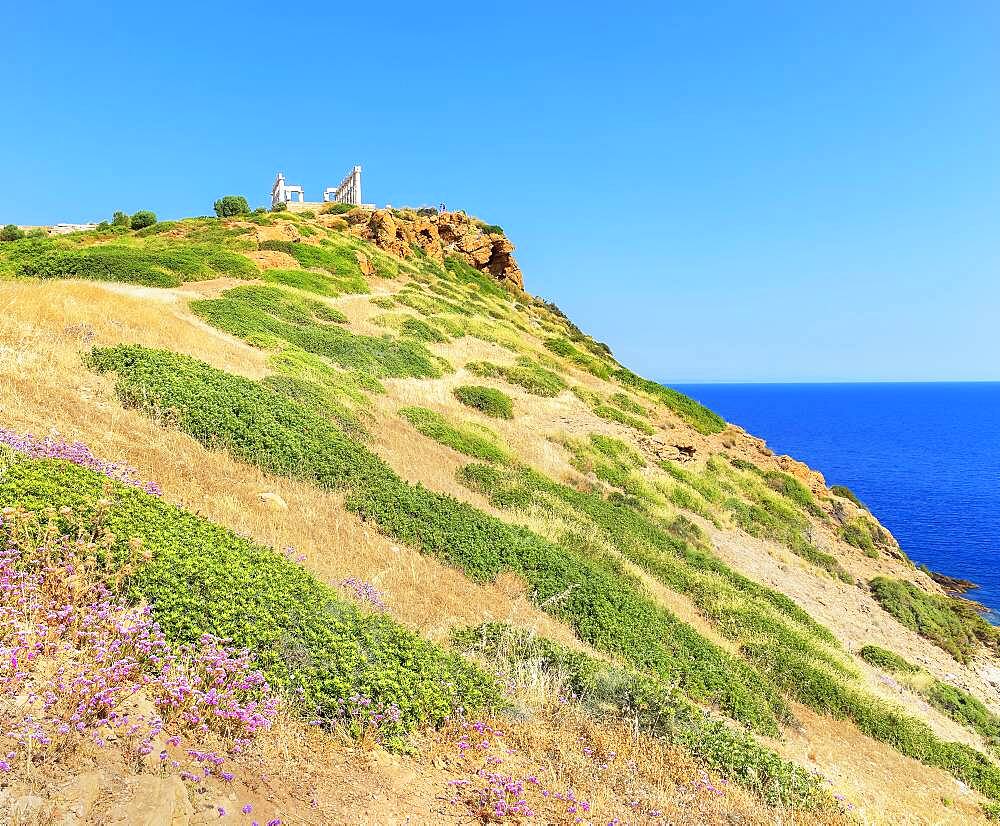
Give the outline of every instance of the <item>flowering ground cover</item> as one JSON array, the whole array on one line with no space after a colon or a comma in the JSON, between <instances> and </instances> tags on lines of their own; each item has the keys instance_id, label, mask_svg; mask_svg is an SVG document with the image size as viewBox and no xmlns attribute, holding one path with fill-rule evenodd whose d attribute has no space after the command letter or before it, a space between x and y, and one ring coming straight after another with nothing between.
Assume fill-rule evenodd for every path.
<instances>
[{"instance_id":1,"label":"flowering ground cover","mask_svg":"<svg viewBox=\"0 0 1000 826\"><path fill-rule=\"evenodd\" d=\"M99 525L113 540L95 552L107 565L128 604L149 604L158 627L172 644L197 644L207 635L227 639L230 645L249 650L272 686L294 694L307 713L323 720L337 720L342 711L340 701L354 693L368 697L378 708L395 704L400 715L380 729L385 740L394 742L417 724L438 723L459 707L503 706L504 701L491 678L459 656L420 639L384 614L361 610L318 581L295 562L138 489L108 480L92 471L58 460L21 458L11 451L0 454L0 507L20 507L32 512L66 508L87 524ZM62 531L70 528L61 512L53 517Z\"/></svg>"},{"instance_id":2,"label":"flowering ground cover","mask_svg":"<svg viewBox=\"0 0 1000 826\"><path fill-rule=\"evenodd\" d=\"M183 778L212 775L231 780L230 758L241 753L275 718L278 700L250 653L207 633L190 643L172 643L156 621L150 606L130 604L109 585L116 571L102 566L111 561L111 540L99 522L79 518L67 508L40 513L9 506L0 510L0 786L8 785L12 778L28 778L43 766L65 761L82 748L114 746L135 769L161 767Z\"/></svg>"}]
</instances>

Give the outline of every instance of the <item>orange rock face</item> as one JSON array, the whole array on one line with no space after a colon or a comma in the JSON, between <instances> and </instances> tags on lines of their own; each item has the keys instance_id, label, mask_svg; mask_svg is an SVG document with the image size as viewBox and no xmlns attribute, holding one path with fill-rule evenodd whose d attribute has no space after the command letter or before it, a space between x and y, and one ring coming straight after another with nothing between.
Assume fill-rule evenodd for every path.
<instances>
[{"instance_id":1,"label":"orange rock face","mask_svg":"<svg viewBox=\"0 0 1000 826\"><path fill-rule=\"evenodd\" d=\"M454 255L506 285L523 291L523 275L513 256L514 246L502 233L488 233L479 222L460 212L446 212L435 215L419 215L412 211L392 212L388 210L369 210L358 208L344 215L351 233L375 243L380 248L400 257L412 257L415 247L434 260L442 262L446 255Z\"/></svg>"}]
</instances>

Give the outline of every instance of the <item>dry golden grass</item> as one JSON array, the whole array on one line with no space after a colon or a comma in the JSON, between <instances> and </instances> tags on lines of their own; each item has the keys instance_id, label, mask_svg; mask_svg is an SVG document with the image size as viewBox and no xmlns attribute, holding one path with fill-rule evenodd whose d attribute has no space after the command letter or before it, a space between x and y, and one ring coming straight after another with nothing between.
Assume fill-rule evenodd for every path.
<instances>
[{"instance_id":1,"label":"dry golden grass","mask_svg":"<svg viewBox=\"0 0 1000 826\"><path fill-rule=\"evenodd\" d=\"M834 824L847 821L836 813L803 815L771 808L738 789L705 774L686 753L633 730L627 722L596 721L569 704L549 703L536 709L531 721L483 720L477 726L455 723L433 738L432 763L445 768L455 779L442 790L451 810L470 814L476 822L492 822L490 800L482 794L488 783L479 772L523 780L523 798L535 814L536 822L549 824L608 823L700 825L737 823L756 826L784 823Z\"/></svg>"},{"instance_id":2,"label":"dry golden grass","mask_svg":"<svg viewBox=\"0 0 1000 826\"><path fill-rule=\"evenodd\" d=\"M803 706L795 704L792 711L802 724L799 730L786 732L786 740L770 743L780 754L807 767L817 767L833 784L833 788L854 806L857 817L864 824L956 824L987 823L977 803L980 797L943 770L931 768L863 735L850 723L821 716Z\"/></svg>"},{"instance_id":3,"label":"dry golden grass","mask_svg":"<svg viewBox=\"0 0 1000 826\"><path fill-rule=\"evenodd\" d=\"M496 620L510 621L567 642L575 639L570 630L533 606L525 593L514 594L510 585L478 586L455 570L409 548L395 544L343 510L340 499L307 483L271 476L219 452L209 451L182 432L164 428L147 416L120 406L109 379L93 374L81 365L81 354L89 344L138 343L188 352L231 372L254 376L266 374L265 354L223 335L206 336L201 324L170 291L156 291L158 303L151 302L142 290L137 297L91 284L2 284L0 289L0 399L4 427L44 434L55 428L67 438L85 441L98 456L135 465L143 477L159 482L167 499L276 548L292 546L307 556L306 566L332 585L351 575L372 581L383 591L394 615L409 626L439 640L454 625ZM276 492L288 505L287 510L274 510L259 499L262 492Z\"/></svg>"},{"instance_id":4,"label":"dry golden grass","mask_svg":"<svg viewBox=\"0 0 1000 826\"><path fill-rule=\"evenodd\" d=\"M110 381L83 368L80 354L93 344L138 343L190 354L230 372L256 378L268 374L267 354L205 325L185 307L190 297L217 295L235 282L220 279L169 290L81 282L0 282L0 426L44 434L52 428L89 444L97 455L136 466L143 477L161 483L166 498L274 547L294 546L319 578L334 585L350 575L374 582L394 616L431 639L443 640L451 627L497 619L580 648L573 632L533 606L522 582L512 575L490 586L475 585L453 569L391 541L344 511L340 497L299 482L269 476L119 405ZM448 781L461 766L453 762L454 730L423 735L424 758L400 758L363 750L287 720L278 732L260 743L259 778L248 791L296 823L420 823L469 822L470 812L461 802L451 805ZM590 795L601 815L644 822L623 805L637 795L677 824L799 822L794 816L762 807L730 789L722 797L693 786L695 767L682 755L619 727L598 725L542 703L530 721L505 728L506 770L545 766L552 783L574 784L578 796ZM396 413L401 406L422 404L457 420L486 423L521 461L556 479L576 484L583 480L553 438L601 431L638 445L634 431L599 418L569 391L545 400L498 382L516 400L514 421L489 420L457 403L450 391L460 383L488 383L461 368L469 360L511 363L515 356L498 346L467 337L431 348L460 369L438 381L387 380L388 393L373 400L373 446L402 477L497 513L484 498L458 482L454 474L469 459L421 435ZM820 766L861 810L863 823L974 822L974 795L960 790L952 780L860 735L852 726L796 709L805 726L776 747L802 764ZM996 700L984 680L885 615L863 591L816 574L787 550L705 524L721 557L743 573L791 596L853 649L866 642L901 641L890 646L941 678L949 670L960 673L978 697ZM713 452L745 452L764 467L779 466L752 438L728 432L703 438L662 410L656 419L679 441L696 446L701 463ZM860 576L876 571L916 577L902 562L866 560L817 522L816 538ZM692 602L634 569L652 595L714 642L732 648L699 614ZM348 315L353 330L378 335L386 332L369 320L381 311L364 295L329 300ZM623 758L599 772L579 747L581 736L601 755L613 750L646 768L626 770ZM547 515L502 514L553 538L565 527ZM973 736L939 714L913 708L945 737L969 741ZM573 369L571 380L607 395L621 388ZM288 506L276 510L260 500L261 492L275 492ZM295 266L268 253L263 266ZM544 822L560 823L564 813L546 809ZM889 692L866 672L873 692ZM105 812L121 797L109 796Z\"/></svg>"}]
</instances>

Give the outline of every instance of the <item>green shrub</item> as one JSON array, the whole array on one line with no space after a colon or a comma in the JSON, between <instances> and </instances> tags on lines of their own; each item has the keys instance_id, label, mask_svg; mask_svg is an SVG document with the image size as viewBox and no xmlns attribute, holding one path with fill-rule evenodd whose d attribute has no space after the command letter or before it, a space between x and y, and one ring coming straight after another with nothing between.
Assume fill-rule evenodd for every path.
<instances>
[{"instance_id":1,"label":"green shrub","mask_svg":"<svg viewBox=\"0 0 1000 826\"><path fill-rule=\"evenodd\" d=\"M140 284L174 288L185 281L227 275L238 277L253 277L258 271L253 262L241 255L213 247L182 243L156 250L115 244L100 244L82 248L67 247L49 238L20 242L7 253L16 274L41 278L79 278Z\"/></svg>"},{"instance_id":2,"label":"green shrub","mask_svg":"<svg viewBox=\"0 0 1000 826\"><path fill-rule=\"evenodd\" d=\"M513 419L513 401L508 395L497 389L484 386L470 385L455 387L453 394L461 403L478 410L486 415L496 418Z\"/></svg>"},{"instance_id":3,"label":"green shrub","mask_svg":"<svg viewBox=\"0 0 1000 826\"><path fill-rule=\"evenodd\" d=\"M937 680L932 680L930 684L921 692L930 704L952 719L979 733L989 743L995 748L1000 741L1000 717L994 714L979 700L960 688Z\"/></svg>"},{"instance_id":4,"label":"green shrub","mask_svg":"<svg viewBox=\"0 0 1000 826\"><path fill-rule=\"evenodd\" d=\"M323 206L320 211L321 214L328 214L339 215L349 212L355 208L354 205L337 202L330 202Z\"/></svg>"},{"instance_id":5,"label":"green shrub","mask_svg":"<svg viewBox=\"0 0 1000 826\"><path fill-rule=\"evenodd\" d=\"M378 338L355 334L334 325L347 319L342 314L325 304L295 295L276 286L247 285L229 289L219 298L191 302L190 307L195 313L216 326L251 343L280 340L307 352L327 358L345 368L365 372L374 377L416 377L437 378L443 374L443 363L418 342L388 337Z\"/></svg>"},{"instance_id":6,"label":"green shrub","mask_svg":"<svg viewBox=\"0 0 1000 826\"><path fill-rule=\"evenodd\" d=\"M819 777L784 759L757 742L752 736L715 720L681 695L676 689L634 669L594 658L555 642L503 624L493 623L453 631L453 643L462 650L475 654L497 667L501 676L540 672L558 682L592 714L611 720L632 719L638 727L688 751L702 766L773 804L781 804L800 809L829 808L833 800L823 791Z\"/></svg>"},{"instance_id":7,"label":"green shrub","mask_svg":"<svg viewBox=\"0 0 1000 826\"><path fill-rule=\"evenodd\" d=\"M131 220L127 213L120 211L113 212L111 227L118 227L128 229L131 227Z\"/></svg>"},{"instance_id":8,"label":"green shrub","mask_svg":"<svg viewBox=\"0 0 1000 826\"><path fill-rule=\"evenodd\" d=\"M498 225L483 224L480 228L484 233L489 234L496 234L503 235L504 231L502 227Z\"/></svg>"},{"instance_id":9,"label":"green shrub","mask_svg":"<svg viewBox=\"0 0 1000 826\"><path fill-rule=\"evenodd\" d=\"M322 246L308 243L273 240L261 242L260 248L283 252L295 258L302 268L322 269L341 279L341 292L369 293L368 284L361 271L355 250L348 245Z\"/></svg>"},{"instance_id":10,"label":"green shrub","mask_svg":"<svg viewBox=\"0 0 1000 826\"><path fill-rule=\"evenodd\" d=\"M869 583L873 596L883 609L905 626L931 641L949 653L957 660L964 663L985 644L995 651L1000 650L997 630L978 614L973 604L956 598L926 593L911 583L878 576Z\"/></svg>"},{"instance_id":11,"label":"green shrub","mask_svg":"<svg viewBox=\"0 0 1000 826\"><path fill-rule=\"evenodd\" d=\"M328 273L320 273L313 271L298 269L291 270L279 269L266 269L260 275L260 279L273 283L292 287L319 295L333 297L353 292L351 288L355 285Z\"/></svg>"},{"instance_id":12,"label":"green shrub","mask_svg":"<svg viewBox=\"0 0 1000 826\"><path fill-rule=\"evenodd\" d=\"M573 626L582 639L641 668L649 668L665 680L675 681L694 699L714 703L727 714L761 732L777 733L775 714L788 715L780 699L760 687L757 673L706 639L647 596L644 586L612 558L596 558L573 547L554 544L522 527L513 526L453 498L405 483L374 453L317 413L254 381L225 373L185 356L133 346L94 350L89 360L98 371L116 373L115 388L123 404L155 414L168 410L171 423L198 440L272 473L308 480L327 490L346 489L345 506L392 538L452 563L477 581L491 581L507 570L524 578L537 605Z\"/></svg>"},{"instance_id":13,"label":"green shrub","mask_svg":"<svg viewBox=\"0 0 1000 826\"><path fill-rule=\"evenodd\" d=\"M136 232L136 236L142 238L147 237L152 235L156 235L176 229L182 226L182 222L178 221L164 221L157 222Z\"/></svg>"},{"instance_id":14,"label":"green shrub","mask_svg":"<svg viewBox=\"0 0 1000 826\"><path fill-rule=\"evenodd\" d=\"M273 213L277 213L286 212L288 209L287 203L279 201L272 206L271 211Z\"/></svg>"},{"instance_id":15,"label":"green shrub","mask_svg":"<svg viewBox=\"0 0 1000 826\"><path fill-rule=\"evenodd\" d=\"M157 222L157 217L152 211L146 210L140 210L133 214L130 219L130 225L132 230L140 230L153 225Z\"/></svg>"},{"instance_id":16,"label":"green shrub","mask_svg":"<svg viewBox=\"0 0 1000 826\"><path fill-rule=\"evenodd\" d=\"M25 233L17 226L12 224L4 225L0 231L0 242L6 242L19 240L25 238Z\"/></svg>"},{"instance_id":17,"label":"green shrub","mask_svg":"<svg viewBox=\"0 0 1000 826\"><path fill-rule=\"evenodd\" d=\"M608 404L612 405L625 412L633 414L637 416L647 417L651 414L649 410L637 402L630 396L622 392L617 392L608 397Z\"/></svg>"},{"instance_id":18,"label":"green shrub","mask_svg":"<svg viewBox=\"0 0 1000 826\"><path fill-rule=\"evenodd\" d=\"M241 216L249 215L251 210L244 196L231 195L227 195L215 201L214 206L214 210L216 215L221 218Z\"/></svg>"},{"instance_id":19,"label":"green shrub","mask_svg":"<svg viewBox=\"0 0 1000 826\"><path fill-rule=\"evenodd\" d=\"M836 496L847 499L859 507L864 508L865 506L849 487L839 485L835 485L830 488L831 493Z\"/></svg>"},{"instance_id":20,"label":"green shrub","mask_svg":"<svg viewBox=\"0 0 1000 826\"><path fill-rule=\"evenodd\" d=\"M36 227L27 231L24 237L30 239L34 239L47 238L49 235L45 228L40 227Z\"/></svg>"},{"instance_id":21,"label":"green shrub","mask_svg":"<svg viewBox=\"0 0 1000 826\"><path fill-rule=\"evenodd\" d=\"M605 361L590 354L582 352L566 338L557 337L548 339L544 343L545 347L554 353L563 357L599 378L609 380L612 375L612 368Z\"/></svg>"},{"instance_id":22,"label":"green shrub","mask_svg":"<svg viewBox=\"0 0 1000 826\"><path fill-rule=\"evenodd\" d=\"M310 210L304 210L299 213L299 216L304 219L315 219L316 215L314 211Z\"/></svg>"},{"instance_id":23,"label":"green shrub","mask_svg":"<svg viewBox=\"0 0 1000 826\"><path fill-rule=\"evenodd\" d=\"M614 372L614 378L620 383L628 387L641 390L651 395L675 413L699 432L705 434L719 433L727 427L725 420L693 399L673 389L641 377L626 368L620 368Z\"/></svg>"},{"instance_id":24,"label":"green shrub","mask_svg":"<svg viewBox=\"0 0 1000 826\"><path fill-rule=\"evenodd\" d=\"M479 376L485 377L500 378L523 388L528 392L543 397L554 397L567 387L561 376L543 367L529 357L521 356L515 366L503 366L484 361L466 363L466 369Z\"/></svg>"},{"instance_id":25,"label":"green shrub","mask_svg":"<svg viewBox=\"0 0 1000 826\"><path fill-rule=\"evenodd\" d=\"M400 330L403 335L421 341L439 343L448 341L450 339L436 327L420 319L412 317L408 317L400 324Z\"/></svg>"},{"instance_id":26,"label":"green shrub","mask_svg":"<svg viewBox=\"0 0 1000 826\"><path fill-rule=\"evenodd\" d=\"M400 415L407 419L422 434L452 448L457 451L477 459L490 462L505 462L508 457L507 452L497 445L495 435L485 427L469 424L459 425L453 424L440 414L425 408L417 407L410 407L399 410Z\"/></svg>"},{"instance_id":27,"label":"green shrub","mask_svg":"<svg viewBox=\"0 0 1000 826\"><path fill-rule=\"evenodd\" d=\"M840 529L840 536L846 543L863 551L865 555L875 559L879 556L866 522L861 517L845 523Z\"/></svg>"},{"instance_id":28,"label":"green shrub","mask_svg":"<svg viewBox=\"0 0 1000 826\"><path fill-rule=\"evenodd\" d=\"M914 674L919 671L918 667L912 664L893 652L872 644L867 644L858 651L858 655L867 663L889 673L896 674Z\"/></svg>"},{"instance_id":29,"label":"green shrub","mask_svg":"<svg viewBox=\"0 0 1000 826\"><path fill-rule=\"evenodd\" d=\"M0 506L19 506L31 510L66 507L98 521L116 537L115 551L123 562L134 556L129 544L134 538L153 557L127 577L123 587L130 599L151 603L156 620L171 640L193 642L206 633L229 639L235 647L250 649L272 683L289 691L304 690L305 714L335 720L339 701L359 692L381 705L395 703L401 710L400 726L386 732L399 735L420 724L438 724L457 709L504 705L496 684L479 669L409 632L385 615L360 611L280 554L133 487L111 482L97 473L57 460L29 460L0 456Z\"/></svg>"},{"instance_id":30,"label":"green shrub","mask_svg":"<svg viewBox=\"0 0 1000 826\"><path fill-rule=\"evenodd\" d=\"M647 421L624 411L620 407L607 404L599 403L592 407L593 412L600 417L606 420L615 422L634 429L647 435L653 435L655 431L654 427Z\"/></svg>"}]
</instances>

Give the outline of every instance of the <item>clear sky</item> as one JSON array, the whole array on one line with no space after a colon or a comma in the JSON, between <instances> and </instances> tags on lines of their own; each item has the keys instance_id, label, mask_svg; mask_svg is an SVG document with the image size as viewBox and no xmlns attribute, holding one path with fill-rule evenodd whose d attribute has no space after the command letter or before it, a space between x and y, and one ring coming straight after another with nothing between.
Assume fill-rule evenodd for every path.
<instances>
[{"instance_id":1,"label":"clear sky","mask_svg":"<svg viewBox=\"0 0 1000 826\"><path fill-rule=\"evenodd\" d=\"M445 203L504 226L517 248L529 290L552 300L638 372L666 381L1000 379L1000 3L973 1L589 3L310 2L152 3L12 3L4 8L3 102L0 108L0 221L25 224L102 219L116 209L152 208L163 218L207 213L220 194L241 193L262 206L279 168L313 200L357 162L364 167L365 200L396 205Z\"/></svg>"}]
</instances>

